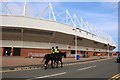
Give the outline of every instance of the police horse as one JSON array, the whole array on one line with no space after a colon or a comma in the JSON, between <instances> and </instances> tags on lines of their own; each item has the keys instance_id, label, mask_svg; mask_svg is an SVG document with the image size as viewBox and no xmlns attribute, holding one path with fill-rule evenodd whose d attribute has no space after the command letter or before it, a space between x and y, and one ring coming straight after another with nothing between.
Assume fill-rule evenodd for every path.
<instances>
[{"instance_id":1,"label":"police horse","mask_svg":"<svg viewBox=\"0 0 120 80\"><path fill-rule=\"evenodd\" d=\"M54 68L56 67L57 69L58 67L59 60L61 64L61 69L63 66L62 57L66 58L66 53L59 52L59 53L54 55L54 56L51 54L46 54L43 59L42 62L44 61L44 69L47 69L48 68L48 64L50 60L51 62L51 67Z\"/></svg>"}]
</instances>

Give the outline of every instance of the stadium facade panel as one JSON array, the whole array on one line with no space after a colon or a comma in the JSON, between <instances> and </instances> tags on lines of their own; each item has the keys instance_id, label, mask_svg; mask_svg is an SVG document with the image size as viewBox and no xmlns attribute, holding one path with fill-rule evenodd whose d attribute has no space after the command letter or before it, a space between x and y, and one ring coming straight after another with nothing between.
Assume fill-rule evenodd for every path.
<instances>
[{"instance_id":1,"label":"stadium facade panel","mask_svg":"<svg viewBox=\"0 0 120 80\"><path fill-rule=\"evenodd\" d=\"M91 56L95 54L96 53L100 53L104 55L106 55L107 52L111 52L112 54L112 50L116 47L114 43L108 40L104 39L86 31L79 29L79 31L74 32L75 27L74 27L53 21L46 20L42 19L37 19L28 17L20 16L1 15L0 17L2 20L2 24L0 25L2 28L2 37L1 42L2 40L2 46L0 49L3 56L7 54L9 56L10 56L12 52L12 56L22 56L26 57L30 55L28 54L32 54L36 57L43 57L44 54L51 53L51 47L59 46L60 51L68 53L67 54L67 56L72 57L73 57L73 54L70 54L75 51L75 36L77 36L77 46L78 54L88 53L89 56Z\"/></svg>"}]
</instances>

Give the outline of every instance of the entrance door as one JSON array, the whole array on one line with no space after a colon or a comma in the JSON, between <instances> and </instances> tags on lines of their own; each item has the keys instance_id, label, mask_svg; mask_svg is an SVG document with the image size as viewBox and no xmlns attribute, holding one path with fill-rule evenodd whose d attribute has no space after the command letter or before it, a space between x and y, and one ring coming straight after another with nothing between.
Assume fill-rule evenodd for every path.
<instances>
[{"instance_id":1,"label":"entrance door","mask_svg":"<svg viewBox=\"0 0 120 80\"><path fill-rule=\"evenodd\" d=\"M20 56L20 54L21 48L13 48L13 56Z\"/></svg>"},{"instance_id":2,"label":"entrance door","mask_svg":"<svg viewBox=\"0 0 120 80\"><path fill-rule=\"evenodd\" d=\"M75 50L71 50L71 54L75 54Z\"/></svg>"},{"instance_id":3,"label":"entrance door","mask_svg":"<svg viewBox=\"0 0 120 80\"><path fill-rule=\"evenodd\" d=\"M2 55L6 56L10 56L11 51L11 47L4 47L4 54Z\"/></svg>"}]
</instances>

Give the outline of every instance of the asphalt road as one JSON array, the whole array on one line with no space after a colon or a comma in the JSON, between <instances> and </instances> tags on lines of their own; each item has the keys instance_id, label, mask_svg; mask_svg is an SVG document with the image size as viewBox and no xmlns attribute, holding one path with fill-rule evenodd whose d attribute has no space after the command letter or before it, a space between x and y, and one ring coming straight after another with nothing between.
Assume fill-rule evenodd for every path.
<instances>
[{"instance_id":1,"label":"asphalt road","mask_svg":"<svg viewBox=\"0 0 120 80\"><path fill-rule=\"evenodd\" d=\"M116 63L116 58L112 58L114 59L110 59L104 60L105 59L92 61L87 62L83 62L71 63L64 65L63 68L55 68L53 69L49 67L47 70L41 69L43 68L38 69L28 70L24 70L9 72L3 72L2 77L5 78L27 78L24 80L37 80L43 78L104 78L108 79L119 73L119 69L118 69L120 66L119 67L120 63Z\"/></svg>"}]
</instances>

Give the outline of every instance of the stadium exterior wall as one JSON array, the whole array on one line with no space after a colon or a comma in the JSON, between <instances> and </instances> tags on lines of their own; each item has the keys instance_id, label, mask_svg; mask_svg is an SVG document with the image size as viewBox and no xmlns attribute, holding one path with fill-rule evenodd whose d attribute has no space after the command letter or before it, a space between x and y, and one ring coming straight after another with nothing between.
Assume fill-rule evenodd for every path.
<instances>
[{"instance_id":1,"label":"stadium exterior wall","mask_svg":"<svg viewBox=\"0 0 120 80\"><path fill-rule=\"evenodd\" d=\"M0 56L4 55L3 54L3 49L4 48L0 47Z\"/></svg>"},{"instance_id":2,"label":"stadium exterior wall","mask_svg":"<svg viewBox=\"0 0 120 80\"><path fill-rule=\"evenodd\" d=\"M71 35L76 35L80 37L87 38L87 39L95 41L103 44L108 44L108 42L110 46L116 46L115 44L108 40L106 40L97 36L94 36L93 38L93 34L90 33L83 30L80 31L82 32L76 32L72 30L75 28L75 27L67 25L53 21L51 21L40 19L36 19L27 17L19 16L2 15L1 17L0 15L1 20L2 19L1 23L2 21L2 25L0 25L1 26L15 27L17 26L18 28L22 27L37 29L44 30L55 31Z\"/></svg>"},{"instance_id":3,"label":"stadium exterior wall","mask_svg":"<svg viewBox=\"0 0 120 80\"><path fill-rule=\"evenodd\" d=\"M12 56L16 56L14 55L15 51L19 51L19 54L16 54L17 55L24 57L28 57L29 54L33 54L35 56L43 57L44 54L51 53L51 47L59 46L60 51L65 52L66 52L68 57L72 57L75 55L71 54L71 50L75 50L74 36L77 35L80 39L82 38L83 40L78 41L78 46L77 48L78 52L76 53L81 54L82 52L83 51L88 52L89 57L90 56L93 56L94 53L98 52L102 54L102 55L106 55L107 50L107 46L108 42L111 47L111 49L110 51L111 53L115 46L116 45L106 40L92 34L85 31L81 30L81 32L74 33L76 32L72 30L76 27L74 27L70 26L52 21L43 20L20 16L9 16L3 15L5 16L0 16L2 19L2 25L0 25L3 29L2 36L3 34L2 39L3 37L2 41L0 40L2 42L2 46L0 49L1 53L0 55L5 55L5 49L10 50L12 53L11 57ZM35 35L34 32L37 33L34 31L42 32L40 31L50 32L50 36L45 36ZM18 32L8 32L6 31L8 30L13 28L17 30L18 28ZM69 41L73 41L70 46L68 43ZM53 39L50 37L52 34L53 38ZM94 44L94 42L96 42L99 44ZM24 32L27 31L28 31L28 33ZM23 29L23 34L22 32ZM43 37L44 39L41 38ZM36 40L38 41L33 41ZM32 33L33 31L33 35ZM29 34L30 33L32 34ZM63 39L60 39L61 38Z\"/></svg>"},{"instance_id":4,"label":"stadium exterior wall","mask_svg":"<svg viewBox=\"0 0 120 80\"><path fill-rule=\"evenodd\" d=\"M51 53L51 49L45 49L31 48L20 48L20 57L29 57L31 53L33 57L42 57L46 54L50 54ZM95 55L93 54L99 53L103 56L107 55L106 54L106 52L97 52L89 51L85 51L85 53L88 53L88 57L91 57ZM74 54L71 54L71 50L66 50L60 49L61 52L66 52L66 56L69 58L73 58L74 56ZM82 52L84 51L78 50L77 53L78 54L82 57L84 57L82 55L83 53ZM2 50L1 54L2 52L1 56L5 55L4 54L4 49L3 51L4 48L5 47L1 48ZM14 52L13 55L11 56L14 56ZM113 52L112 53L113 55Z\"/></svg>"},{"instance_id":5,"label":"stadium exterior wall","mask_svg":"<svg viewBox=\"0 0 120 80\"><path fill-rule=\"evenodd\" d=\"M68 48L69 45L54 43L48 43L40 42L36 42L22 41L17 41L7 40L3 40L2 42L2 46L5 47L13 47L26 48L34 48L32 49L36 48L40 49L38 48L43 49L51 49L51 47L59 46L59 49L70 50L75 50L75 46L70 46L70 48ZM90 47L78 46L78 48L76 49L83 51L92 51L95 52L93 51L98 52L107 52L107 50L105 49L101 49Z\"/></svg>"},{"instance_id":6,"label":"stadium exterior wall","mask_svg":"<svg viewBox=\"0 0 120 80\"><path fill-rule=\"evenodd\" d=\"M35 57L42 57L46 54L50 54L51 53L51 49L36 49L26 48L22 48L21 51L21 56L25 57L29 57L29 54L32 54L34 58ZM66 52L67 57L69 58L74 57L74 54L71 54L71 50L64 50L60 49L61 52ZM85 51L88 52L88 56L90 57L94 55L95 52L89 51ZM76 52L82 57L83 57L81 51L79 50ZM105 56L106 54L106 52L98 52L103 55L101 56Z\"/></svg>"}]
</instances>

